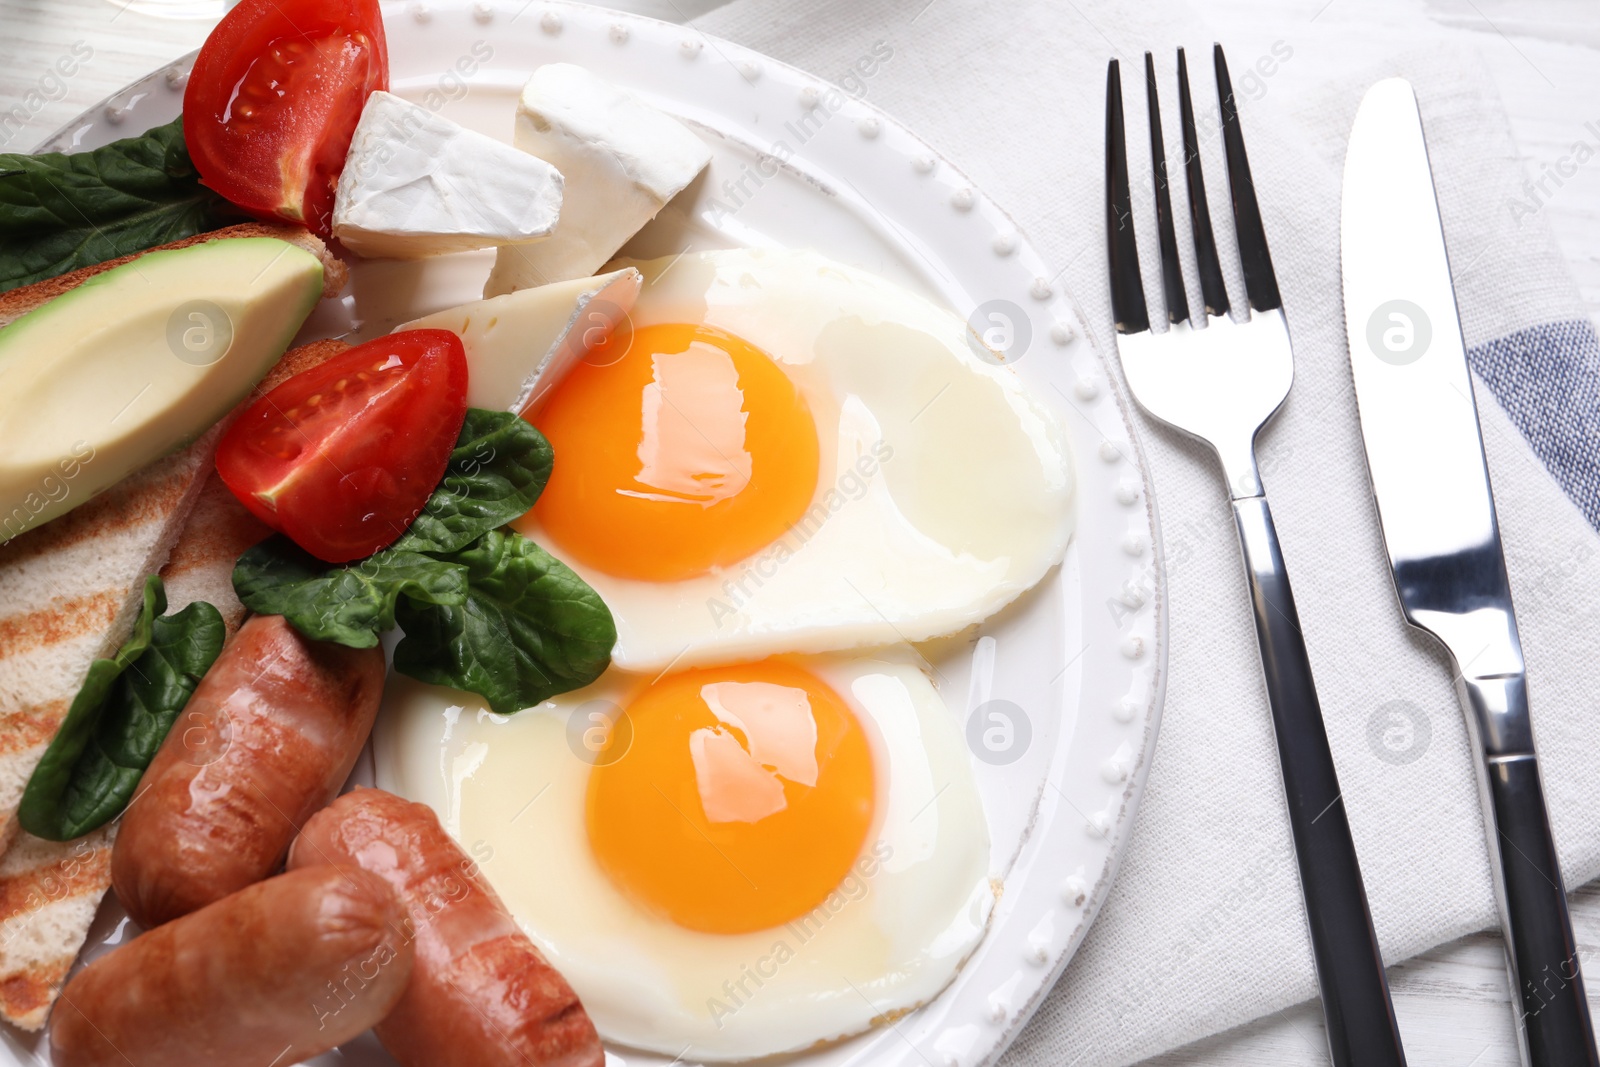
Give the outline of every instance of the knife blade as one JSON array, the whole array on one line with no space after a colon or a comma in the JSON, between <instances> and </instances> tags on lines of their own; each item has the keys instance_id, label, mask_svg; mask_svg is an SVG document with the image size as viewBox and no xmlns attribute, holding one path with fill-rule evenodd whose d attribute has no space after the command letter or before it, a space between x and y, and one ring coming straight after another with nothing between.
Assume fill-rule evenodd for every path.
<instances>
[{"instance_id":1,"label":"knife blade","mask_svg":"<svg viewBox=\"0 0 1600 1067\"><path fill-rule=\"evenodd\" d=\"M1455 659L1457 684L1474 748L1489 851L1504 935L1522 1062L1535 1065L1600 1064L1545 805L1531 727L1523 659L1421 117L1411 85L1396 77L1371 86L1358 110L1347 151L1342 197L1341 263L1349 352L1370 478L1397 594L1407 621L1440 639Z\"/></svg>"}]
</instances>

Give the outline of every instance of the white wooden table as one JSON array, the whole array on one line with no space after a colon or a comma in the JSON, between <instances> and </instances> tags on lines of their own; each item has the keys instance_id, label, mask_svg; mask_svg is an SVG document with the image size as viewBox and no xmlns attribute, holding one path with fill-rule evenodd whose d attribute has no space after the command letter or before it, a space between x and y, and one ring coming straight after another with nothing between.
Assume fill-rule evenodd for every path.
<instances>
[{"instance_id":1,"label":"white wooden table","mask_svg":"<svg viewBox=\"0 0 1600 1067\"><path fill-rule=\"evenodd\" d=\"M1305 65L1342 62L1347 53L1329 42L1359 41L1363 33L1405 33L1425 47L1428 33L1474 36L1493 71L1529 173L1566 155L1580 137L1600 151L1600 132L1584 131L1586 119L1600 131L1600 5L1591 0L1198 0L1230 47L1265 53L1276 40L1291 41ZM0 151L26 151L54 129L135 78L199 46L212 23L207 17L157 18L147 12L165 2L219 15L222 0L0 0ZM1499 936L1484 932L1391 967L1394 1002L1413 1067L1514 1067L1517 1063ZM1150 1060L1145 1067L1284 1067L1327 1063L1319 1006L1306 1004ZM1599 159L1570 178L1543 208L1592 319L1600 326L1600 163ZM1591 1004L1600 1011L1600 882L1574 893L1574 917L1581 954L1589 964ZM619 0L614 6L678 20L716 7L722 0ZM58 57L79 58L70 78L50 73Z\"/></svg>"}]
</instances>

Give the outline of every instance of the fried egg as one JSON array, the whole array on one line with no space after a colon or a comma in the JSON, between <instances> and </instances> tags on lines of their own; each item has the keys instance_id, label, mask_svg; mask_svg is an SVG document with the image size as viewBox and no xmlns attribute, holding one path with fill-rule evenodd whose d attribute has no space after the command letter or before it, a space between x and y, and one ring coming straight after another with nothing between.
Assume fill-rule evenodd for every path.
<instances>
[{"instance_id":1,"label":"fried egg","mask_svg":"<svg viewBox=\"0 0 1600 1067\"><path fill-rule=\"evenodd\" d=\"M614 664L632 672L749 660L778 652L813 653L928 639L978 624L1038 582L1062 558L1073 524L1073 477L1066 436L1053 410L1025 387L1012 369L979 358L963 320L894 284L808 251L739 248L636 263L646 281L625 325L596 346L527 416L554 445L555 468L537 507L515 525L574 568L603 597L618 621Z\"/></svg>"},{"instance_id":2,"label":"fried egg","mask_svg":"<svg viewBox=\"0 0 1600 1067\"><path fill-rule=\"evenodd\" d=\"M473 695L392 676L375 738L378 785L432 806L541 950L572 984L605 1040L695 1061L740 1060L798 1050L859 1032L925 1002L947 985L980 939L994 904L988 833L969 756L955 720L908 648L860 656L787 657L648 677L611 671L595 684L510 717L493 714Z\"/></svg>"}]
</instances>

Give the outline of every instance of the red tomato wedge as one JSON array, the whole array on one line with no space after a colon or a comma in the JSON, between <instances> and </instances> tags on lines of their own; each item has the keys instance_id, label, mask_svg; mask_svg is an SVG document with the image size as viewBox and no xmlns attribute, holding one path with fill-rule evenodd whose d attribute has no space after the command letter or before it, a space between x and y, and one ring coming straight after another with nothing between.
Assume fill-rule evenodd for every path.
<instances>
[{"instance_id":1,"label":"red tomato wedge","mask_svg":"<svg viewBox=\"0 0 1600 1067\"><path fill-rule=\"evenodd\" d=\"M218 446L216 467L224 483L253 514L318 558L335 564L362 558L392 543L408 528L442 478L466 416L468 369L462 342L450 331L426 329L388 335L355 347L282 383L250 406L231 426Z\"/></svg>"},{"instance_id":2,"label":"red tomato wedge","mask_svg":"<svg viewBox=\"0 0 1600 1067\"><path fill-rule=\"evenodd\" d=\"M183 109L185 142L204 183L255 217L296 221L324 238L329 236L336 184L367 95L388 86L388 59L378 0L243 0L220 21L200 50L185 90Z\"/></svg>"}]
</instances>

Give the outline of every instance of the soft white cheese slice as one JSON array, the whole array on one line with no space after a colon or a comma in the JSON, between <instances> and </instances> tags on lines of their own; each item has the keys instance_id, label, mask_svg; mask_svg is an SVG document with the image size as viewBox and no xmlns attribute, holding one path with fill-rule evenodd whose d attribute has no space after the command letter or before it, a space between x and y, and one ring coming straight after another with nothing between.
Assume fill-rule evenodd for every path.
<instances>
[{"instance_id":1,"label":"soft white cheese slice","mask_svg":"<svg viewBox=\"0 0 1600 1067\"><path fill-rule=\"evenodd\" d=\"M639 293L643 279L637 269L627 268L601 276L581 278L523 290L446 310L401 325L395 332L414 329L446 329L461 337L469 365L468 404L473 407L521 412L535 409L549 391L588 350L604 341L626 318Z\"/></svg>"},{"instance_id":2,"label":"soft white cheese slice","mask_svg":"<svg viewBox=\"0 0 1600 1067\"><path fill-rule=\"evenodd\" d=\"M537 245L501 249L484 292L485 297L592 274L702 170L710 161L710 149L682 123L638 100L615 85L574 64L556 63L539 67L526 84L520 97L513 144L557 167L567 181L561 216L551 237Z\"/></svg>"},{"instance_id":3,"label":"soft white cheese slice","mask_svg":"<svg viewBox=\"0 0 1600 1067\"><path fill-rule=\"evenodd\" d=\"M563 176L546 161L462 126L421 106L384 91L371 93L358 123L338 186L332 222L333 234L351 250L368 257L412 258L541 240L555 229L563 201Z\"/></svg>"}]
</instances>

